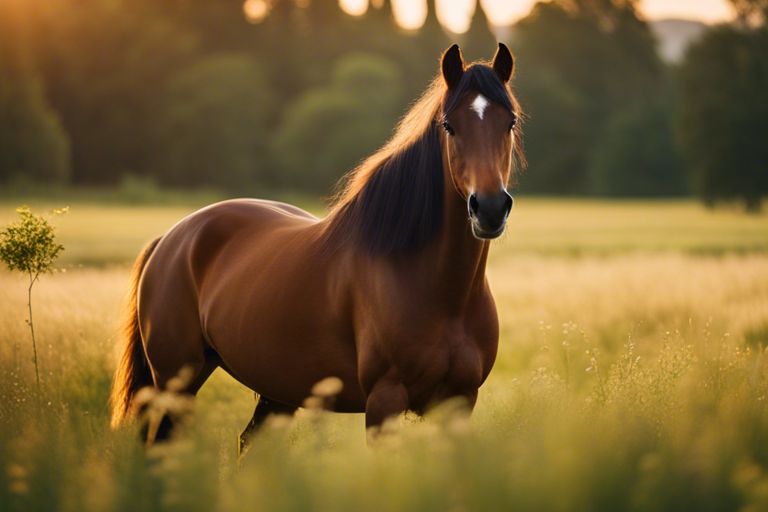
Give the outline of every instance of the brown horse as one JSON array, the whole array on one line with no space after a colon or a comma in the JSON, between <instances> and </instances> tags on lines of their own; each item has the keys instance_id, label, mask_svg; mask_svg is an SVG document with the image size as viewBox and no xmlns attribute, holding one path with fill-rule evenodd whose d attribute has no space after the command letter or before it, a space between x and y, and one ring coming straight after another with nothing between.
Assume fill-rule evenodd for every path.
<instances>
[{"instance_id":1,"label":"brown horse","mask_svg":"<svg viewBox=\"0 0 768 512\"><path fill-rule=\"evenodd\" d=\"M163 389L185 367L193 375L183 390L193 396L218 366L261 396L242 440L272 413L293 413L303 402L316 382L333 375L344 385L331 406L337 412L365 412L367 428L378 428L386 418L411 410L422 414L429 406L452 397L464 397L471 408L496 358L499 331L495 304L484 273L490 242L503 232L513 201L506 188L514 162L522 159L519 142L519 107L508 86L515 62L506 45L500 44L492 63L474 63L466 68L458 46L454 45L442 56L442 72L401 122L392 140L353 171L329 215L321 220L291 205L271 201L245 199L225 201L192 213L147 247L135 263L133 300L124 355L115 375L112 399L113 427L136 413L135 395L144 385ZM172 422L166 418L157 438L167 436Z\"/></svg>"}]
</instances>

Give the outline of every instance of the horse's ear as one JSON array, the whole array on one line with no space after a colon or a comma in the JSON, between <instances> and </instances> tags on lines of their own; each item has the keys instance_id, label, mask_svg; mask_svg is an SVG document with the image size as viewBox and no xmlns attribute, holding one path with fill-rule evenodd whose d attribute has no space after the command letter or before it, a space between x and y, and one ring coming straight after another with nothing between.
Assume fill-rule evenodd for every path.
<instances>
[{"instance_id":1,"label":"horse's ear","mask_svg":"<svg viewBox=\"0 0 768 512\"><path fill-rule=\"evenodd\" d=\"M506 45L500 42L493 60L493 68L496 73L503 83L508 82L512 76L514 71L514 58Z\"/></svg>"},{"instance_id":2,"label":"horse's ear","mask_svg":"<svg viewBox=\"0 0 768 512\"><path fill-rule=\"evenodd\" d=\"M458 84L462 77L464 72L464 66L463 57L460 49L457 44L453 44L450 48L445 51L442 57L441 63L442 73L444 79L449 89L453 88Z\"/></svg>"}]
</instances>

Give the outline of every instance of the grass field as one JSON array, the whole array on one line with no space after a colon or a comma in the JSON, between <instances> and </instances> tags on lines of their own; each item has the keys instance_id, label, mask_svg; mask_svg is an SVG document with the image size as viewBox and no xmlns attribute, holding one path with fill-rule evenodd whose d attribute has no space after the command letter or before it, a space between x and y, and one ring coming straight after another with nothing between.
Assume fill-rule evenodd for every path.
<instances>
[{"instance_id":1,"label":"grass field","mask_svg":"<svg viewBox=\"0 0 768 512\"><path fill-rule=\"evenodd\" d=\"M392 425L393 432L372 448L366 447L362 416L303 411L292 421L275 421L257 439L243 461L236 461L236 439L255 405L251 393L218 372L201 391L192 423L177 441L144 454L133 429L113 433L107 427L106 402L121 305L126 297L127 264L146 240L161 233L196 205L106 207L91 203L72 203L69 215L55 219L67 250L62 264L68 271L44 277L34 292L44 394L40 401L35 396L30 342L25 322L26 290L23 278L0 271L0 510L307 510L464 511L487 510L768 510L768 247L768 215L747 217L735 211L708 212L691 202L622 202L562 201L522 198L517 202L508 234L494 246L488 272L502 318L499 359L469 420L447 405L424 420L409 416ZM0 202L0 225L12 218L14 203ZM37 210L64 204L31 204Z\"/></svg>"},{"instance_id":2,"label":"grass field","mask_svg":"<svg viewBox=\"0 0 768 512\"><path fill-rule=\"evenodd\" d=\"M737 209L706 210L693 201L599 201L528 198L516 199L508 233L495 244L494 258L525 253L556 256L590 256L634 252L679 252L687 254L716 255L730 253L768 253L768 215L747 216ZM95 202L74 203L68 215L56 219L62 243L68 248L61 260L63 265L102 265L132 261L144 243L160 235L185 215L206 204L204 198L176 199L170 206L126 205L105 206ZM38 213L69 205L68 200L42 201L12 201L0 199L0 226L13 219L15 206L20 202L28 203ZM325 207L321 201L289 196L284 200L299 203L315 214L322 215Z\"/></svg>"}]
</instances>

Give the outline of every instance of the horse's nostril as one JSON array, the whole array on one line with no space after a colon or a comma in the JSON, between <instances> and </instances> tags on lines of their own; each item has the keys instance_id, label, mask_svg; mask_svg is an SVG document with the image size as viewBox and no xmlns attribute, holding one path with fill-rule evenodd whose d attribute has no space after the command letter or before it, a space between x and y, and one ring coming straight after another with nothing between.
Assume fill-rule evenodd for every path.
<instances>
[{"instance_id":1,"label":"horse's nostril","mask_svg":"<svg viewBox=\"0 0 768 512\"><path fill-rule=\"evenodd\" d=\"M476 194L472 193L469 197L468 201L469 211L471 215L476 215L478 211L479 207L479 203Z\"/></svg>"},{"instance_id":2,"label":"horse's nostril","mask_svg":"<svg viewBox=\"0 0 768 512\"><path fill-rule=\"evenodd\" d=\"M508 214L511 210L514 202L512 197L509 193L505 191L504 193L505 197L504 202L505 200L505 209Z\"/></svg>"}]
</instances>

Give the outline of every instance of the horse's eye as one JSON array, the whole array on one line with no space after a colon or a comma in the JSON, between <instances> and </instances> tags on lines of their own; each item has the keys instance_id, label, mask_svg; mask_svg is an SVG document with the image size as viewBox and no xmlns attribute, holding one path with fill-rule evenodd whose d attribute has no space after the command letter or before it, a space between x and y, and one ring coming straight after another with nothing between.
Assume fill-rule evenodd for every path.
<instances>
[{"instance_id":1,"label":"horse's eye","mask_svg":"<svg viewBox=\"0 0 768 512\"><path fill-rule=\"evenodd\" d=\"M449 135L453 136L455 133L454 129L453 128L448 122L449 121L443 121L442 125L445 130Z\"/></svg>"}]
</instances>

